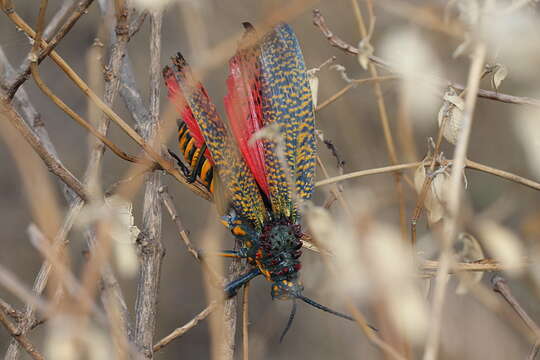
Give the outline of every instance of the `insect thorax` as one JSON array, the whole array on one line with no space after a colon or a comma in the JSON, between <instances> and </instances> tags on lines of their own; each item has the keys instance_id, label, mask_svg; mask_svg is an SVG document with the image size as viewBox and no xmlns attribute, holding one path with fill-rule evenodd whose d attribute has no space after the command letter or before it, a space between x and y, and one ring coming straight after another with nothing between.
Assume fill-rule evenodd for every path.
<instances>
[{"instance_id":1,"label":"insect thorax","mask_svg":"<svg viewBox=\"0 0 540 360\"><path fill-rule=\"evenodd\" d=\"M246 222L234 216L226 218L227 225L235 236L240 242L240 254L247 259L250 264L259 268L266 279L273 282L272 293L273 298L284 298L287 291L301 291L301 286L298 280L298 272L301 267L300 259L302 243L301 239L302 235L301 226L286 218L273 219L266 222L261 231L256 231Z\"/></svg>"}]
</instances>

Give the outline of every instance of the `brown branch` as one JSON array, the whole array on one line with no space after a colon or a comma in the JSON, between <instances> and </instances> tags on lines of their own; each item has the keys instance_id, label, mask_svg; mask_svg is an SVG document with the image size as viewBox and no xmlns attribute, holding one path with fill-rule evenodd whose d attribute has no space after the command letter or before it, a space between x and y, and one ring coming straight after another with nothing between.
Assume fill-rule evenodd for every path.
<instances>
[{"instance_id":1,"label":"brown branch","mask_svg":"<svg viewBox=\"0 0 540 360\"><path fill-rule=\"evenodd\" d=\"M73 11L53 37L48 43L48 46L41 51L38 56L37 63L40 64L55 48L76 23L86 12L94 0L80 0ZM31 61L26 61L22 68L8 86L7 95L9 99L12 99L18 89L27 79L31 72ZM11 0L5 2L9 5ZM10 11L7 7L5 11Z\"/></svg>"},{"instance_id":2,"label":"brown branch","mask_svg":"<svg viewBox=\"0 0 540 360\"><path fill-rule=\"evenodd\" d=\"M451 273L456 272L466 271L479 272L491 272L508 270L508 268L496 261L489 259L485 259L476 262L466 263L453 263L451 267ZM419 266L421 271L431 273L429 272L437 271L440 267L440 263L437 261L427 260L423 260ZM522 267L526 267L528 264L528 260L524 259L521 265ZM512 268L513 271L516 268Z\"/></svg>"},{"instance_id":3,"label":"brown branch","mask_svg":"<svg viewBox=\"0 0 540 360\"><path fill-rule=\"evenodd\" d=\"M37 63L33 60L31 63L31 69L32 75L36 83L43 93L47 96L63 111L80 125L89 131L90 133L96 137L104 144L115 154L126 161L133 162L144 162L144 159L139 159L127 154L123 151L115 144L105 136L104 136L88 122L80 116L68 106L48 88L41 77Z\"/></svg>"},{"instance_id":4,"label":"brown branch","mask_svg":"<svg viewBox=\"0 0 540 360\"><path fill-rule=\"evenodd\" d=\"M527 312L526 312L513 295L505 279L502 276L498 275L491 280L492 284L493 290L502 296L506 302L507 302L526 325L534 334L540 341L540 328Z\"/></svg>"},{"instance_id":5,"label":"brown branch","mask_svg":"<svg viewBox=\"0 0 540 360\"><path fill-rule=\"evenodd\" d=\"M166 186L162 186L159 191L163 203L176 227L177 230L189 253L202 265L209 276L212 283L217 287L223 287L225 281L218 273L213 270L193 245L174 205L174 202L171 196L168 192Z\"/></svg>"},{"instance_id":6,"label":"brown branch","mask_svg":"<svg viewBox=\"0 0 540 360\"><path fill-rule=\"evenodd\" d=\"M531 349L527 357L527 360L535 360L535 359L538 354L540 350L540 342L536 342Z\"/></svg>"},{"instance_id":7,"label":"brown branch","mask_svg":"<svg viewBox=\"0 0 540 360\"><path fill-rule=\"evenodd\" d=\"M4 326L8 332L26 351L33 359L38 360L43 360L45 359L29 340L26 336L17 331L17 327L8 320L3 310L0 308L0 321Z\"/></svg>"},{"instance_id":8,"label":"brown branch","mask_svg":"<svg viewBox=\"0 0 540 360\"><path fill-rule=\"evenodd\" d=\"M357 48L344 41L332 32L327 25L319 9L315 9L313 12L313 24L319 29L330 45L339 49L348 54L354 55L358 55L359 51ZM523 105L530 105L540 107L540 99L516 96L488 90L479 89L477 96L483 98L489 99L501 102ZM370 61L393 72L397 72L395 66L388 62L376 56L370 55L369 57ZM466 87L463 85L446 80L433 77L429 79L444 87L449 85L457 89L462 90Z\"/></svg>"},{"instance_id":9,"label":"brown branch","mask_svg":"<svg viewBox=\"0 0 540 360\"><path fill-rule=\"evenodd\" d=\"M163 338L159 341L153 346L153 351L156 352L160 350L174 340L180 337L196 326L199 322L203 320L215 310L218 304L217 302L212 302L210 305L198 314L191 320L181 327L174 330L168 335Z\"/></svg>"},{"instance_id":10,"label":"brown branch","mask_svg":"<svg viewBox=\"0 0 540 360\"><path fill-rule=\"evenodd\" d=\"M455 149L453 160L454 160L448 186L448 217L443 224L441 254L439 259L440 267L437 273L432 308L432 318L428 332L423 360L436 360L439 347L444 304L448 278L452 257L452 246L458 232L458 218L462 197L462 176L465 166L467 153L479 86L487 51L486 44L479 42L475 46L470 64L467 84L467 91L463 116L463 123Z\"/></svg>"},{"instance_id":11,"label":"brown branch","mask_svg":"<svg viewBox=\"0 0 540 360\"><path fill-rule=\"evenodd\" d=\"M395 143L390 126L387 108L384 99L381 84L378 80L373 83L373 90L376 98L380 121L386 144L387 151L390 161L394 165L398 165L398 159ZM405 200L402 181L400 172L394 172L394 185L396 193L398 197L400 227L403 240L405 241L407 237L406 230L406 219ZM374 26L375 18L371 6L368 6L369 34L366 26L359 6L357 0L351 0L352 5L362 39L369 42L369 38L372 34L370 33ZM372 77L377 78L379 76L377 67L371 62L368 65L368 69Z\"/></svg>"},{"instance_id":12,"label":"brown branch","mask_svg":"<svg viewBox=\"0 0 540 360\"><path fill-rule=\"evenodd\" d=\"M358 171L350 173L321 180L315 183L316 187L322 186L354 178L370 175L394 172L401 170L419 167L423 162L416 162L414 163L410 163L395 165L388 166L384 167L365 170Z\"/></svg>"},{"instance_id":13,"label":"brown branch","mask_svg":"<svg viewBox=\"0 0 540 360\"><path fill-rule=\"evenodd\" d=\"M104 97L105 101L101 100L66 62L54 51L50 52L50 57L82 91L86 95L94 102L107 118L112 120L148 154L150 158L158 163L162 169L166 171L178 181L184 184L198 195L206 199L211 199L211 195L203 185L197 182L193 183L188 183L185 178L175 166L172 162L166 159L159 154L150 146L146 143L142 137L111 109L112 104L118 88L118 77L119 69L124 52L128 33L125 26L119 26L116 31L119 38L112 49L108 67L109 71L107 78L109 82L106 88ZM11 8L9 12L5 10L6 14L14 24L32 38L35 38L35 33L29 25ZM41 46L45 48L48 44L44 41L41 41ZM108 126L108 125L100 132L105 133ZM127 11L125 16L127 19ZM103 152L103 148L99 151Z\"/></svg>"},{"instance_id":14,"label":"brown branch","mask_svg":"<svg viewBox=\"0 0 540 360\"><path fill-rule=\"evenodd\" d=\"M466 167L472 169L476 170L497 176L520 184L531 188L536 190L540 190L540 183L534 181L520 176L515 174L494 168L475 162L471 160L466 160Z\"/></svg>"},{"instance_id":15,"label":"brown branch","mask_svg":"<svg viewBox=\"0 0 540 360\"><path fill-rule=\"evenodd\" d=\"M321 110L336 101L350 90L360 84L367 82L377 81L378 82L388 80L399 79L399 76L382 76L378 77L372 77L361 79L351 79L349 84L344 87L327 99L319 104L316 108L317 112Z\"/></svg>"},{"instance_id":16,"label":"brown branch","mask_svg":"<svg viewBox=\"0 0 540 360\"><path fill-rule=\"evenodd\" d=\"M141 267L139 273L139 281L135 306L135 318L134 341L143 352L148 359L153 359L153 341L157 319L157 304L159 296L159 290L162 260L165 253L161 242L162 222L161 203L159 197L159 190L161 186L161 176L158 171L147 175L143 211L142 230L145 235L145 243L137 242L141 259ZM150 110L147 123L139 123L145 141L152 141L157 133L159 124L159 97L161 85L160 57L161 45L162 12L151 12L150 60Z\"/></svg>"},{"instance_id":17,"label":"brown branch","mask_svg":"<svg viewBox=\"0 0 540 360\"><path fill-rule=\"evenodd\" d=\"M242 323L243 345L243 360L249 360L249 286L249 282L244 285L243 289L242 300Z\"/></svg>"},{"instance_id":18,"label":"brown branch","mask_svg":"<svg viewBox=\"0 0 540 360\"><path fill-rule=\"evenodd\" d=\"M0 298L0 310L7 314L9 316L17 322L18 322L22 319L23 315L20 311L16 310L14 307L4 300Z\"/></svg>"},{"instance_id":19,"label":"brown branch","mask_svg":"<svg viewBox=\"0 0 540 360\"><path fill-rule=\"evenodd\" d=\"M84 187L74 175L52 154L48 151L34 132L30 129L28 125L13 108L9 101L1 96L0 101L2 113L21 135L30 145L46 165L48 170L59 178L64 183L78 195L81 199L86 200L88 196Z\"/></svg>"}]
</instances>

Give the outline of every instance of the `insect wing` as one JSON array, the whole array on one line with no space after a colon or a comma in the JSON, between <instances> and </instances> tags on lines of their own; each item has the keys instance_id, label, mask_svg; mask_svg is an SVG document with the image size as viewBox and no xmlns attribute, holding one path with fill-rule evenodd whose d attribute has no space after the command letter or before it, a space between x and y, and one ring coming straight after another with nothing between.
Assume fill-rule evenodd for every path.
<instances>
[{"instance_id":1,"label":"insect wing","mask_svg":"<svg viewBox=\"0 0 540 360\"><path fill-rule=\"evenodd\" d=\"M245 162L239 155L225 125L219 116L215 106L210 100L203 86L195 79L188 65L182 56L179 54L173 59L175 80L181 90L185 100L191 111L218 171L219 176L227 189L232 207L244 218L248 220L257 227L261 228L266 216L265 207L255 181Z\"/></svg>"},{"instance_id":2,"label":"insect wing","mask_svg":"<svg viewBox=\"0 0 540 360\"><path fill-rule=\"evenodd\" d=\"M265 36L261 44L260 64L261 68L261 91L263 102L263 113L264 125L276 123L280 126L281 135L283 140L286 162L293 179L295 190L299 198L305 200L310 199L314 186L314 178L316 162L316 146L313 102L305 65L298 41L292 29L286 24L280 24L271 32ZM294 216L295 210L291 200L291 191L286 179L285 172L276 155L276 143L272 141L265 141L265 160L271 200L274 211L285 215Z\"/></svg>"},{"instance_id":3,"label":"insect wing","mask_svg":"<svg viewBox=\"0 0 540 360\"><path fill-rule=\"evenodd\" d=\"M229 62L229 75L227 81L228 92L224 99L224 104L232 130L242 154L253 175L263 192L268 198L269 194L264 161L264 146L261 140L251 141L252 135L263 127L262 110L262 103L259 78L258 57L258 48L249 45L244 48L239 48L236 54ZM243 41L254 43L255 34L253 28L245 24L247 28Z\"/></svg>"},{"instance_id":4,"label":"insect wing","mask_svg":"<svg viewBox=\"0 0 540 360\"><path fill-rule=\"evenodd\" d=\"M204 142L204 138L190 107L187 102L180 86L177 81L174 71L170 66L166 66L163 70L163 76L168 92L168 97L171 102L176 105L177 110L181 115L182 119L188 127L190 135L194 138L197 148L201 148ZM206 155L210 157L210 153L206 150Z\"/></svg>"}]
</instances>

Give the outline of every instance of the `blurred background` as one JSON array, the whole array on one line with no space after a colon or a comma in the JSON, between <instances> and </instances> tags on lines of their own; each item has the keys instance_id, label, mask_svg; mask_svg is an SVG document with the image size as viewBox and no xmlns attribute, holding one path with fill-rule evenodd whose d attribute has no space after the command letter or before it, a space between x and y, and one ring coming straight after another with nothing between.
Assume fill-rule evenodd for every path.
<instances>
[{"instance_id":1,"label":"blurred background","mask_svg":"<svg viewBox=\"0 0 540 360\"><path fill-rule=\"evenodd\" d=\"M233 54L245 20L256 24L284 20L293 27L301 44L307 68L315 68L334 56L350 78L367 78L372 76L360 66L357 58L332 47L312 23L312 9L319 8L333 32L355 47L361 39L350 1L188 0L169 4L164 14L161 65L166 65L169 57L180 50L195 70L201 71L206 88L222 114L228 58ZM375 1L376 20L371 40L375 54L390 62L401 64L410 61L417 71L466 85L469 66L468 50L456 58L451 55L464 41L464 34L449 34L442 20L446 14L466 32L468 20L462 14L473 14L457 5L446 9L446 1ZM250 294L250 351L252 359L327 358L385 358L366 339L356 325L300 304L295 323L283 343L279 344L279 336L288 318L290 303L270 300L270 283L257 278L252 284ZM535 108L478 98L468 156L472 160L534 180L540 181L539 118ZM440 359L524 359L531 348L529 342L500 316L485 307L471 295L455 295L456 284L452 278L445 303ZM363 82L317 113L317 127L336 147L343 162L344 173L390 165L372 84ZM509 74L499 87L500 92L521 96L540 97L537 66L540 61L538 37L538 6L526 5L512 12L512 22L493 20L473 34L484 36L489 45L488 63L505 64ZM466 209L473 215L486 215L518 236L523 254L534 254L540 238L540 195L538 191L489 174L467 169ZM200 266L187 252L168 215L163 213L163 242L166 252L163 262L156 341L188 321L207 305ZM33 220L22 182L9 149L0 141L0 218L1 238L0 263L15 273L24 284L30 287L43 259L30 243L26 229ZM399 80L388 80L381 83L400 163L423 160L428 150L428 137L437 137L437 118L444 88L408 85L404 91ZM369 281L364 274L330 274L318 255L304 251L302 276L308 296L339 311L346 311L343 294L350 295L371 323L377 326L384 317L377 313L377 293L357 295L367 289L353 282ZM78 179L82 177L88 158L88 134L44 96L30 79L24 85L34 106L39 111L63 163ZM399 234L398 202L391 173L353 179L340 184L353 213L370 213L381 227ZM87 77L86 54L99 33L102 19L96 2L58 46L57 51L83 78ZM163 176L193 242L198 246L205 227L219 220L210 203L198 197L168 176ZM156 354L157 359L210 358L209 325L206 320ZM87 114L87 100L49 58L40 67L43 78L54 92L82 116ZM127 46L139 89L147 101L149 92L149 19ZM4 15L0 13L0 45L16 69L31 49L30 41ZM326 66L319 72L318 103L323 102L347 84L339 72ZM533 319L540 319L537 294L520 276L510 279L511 287ZM107 151L104 160L102 179L104 188L121 179L130 166ZM423 215L418 225L419 250L426 257L436 258L437 246ZM85 240L76 228L70 234L69 250L76 274L84 262ZM30 25L35 26L38 10L37 2L18 1L15 8ZM133 309L138 278L118 275L129 308ZM133 143L112 124L109 138L131 153L139 151ZM405 113L413 134L413 151L405 149L398 121ZM323 143L319 143L320 155L331 176L340 174L335 159ZM335 226L354 231L336 203L330 210ZM417 196L413 188L405 184L406 217L411 220ZM42 346L47 326L39 326L29 336L38 347ZM315 191L314 204L323 205L330 187L320 187ZM22 309L24 304L0 286L0 297ZM141 218L143 192L139 191L134 203L135 223ZM114 107L123 118L133 122L118 96ZM60 0L51 0L47 14L49 20L62 4ZM0 332L0 349L6 349L11 339L2 328ZM445 141L442 150L448 159L452 157L453 145ZM237 332L237 358L241 357L241 328ZM412 346L413 357L420 358L424 346ZM480 82L482 88L493 90L488 76ZM166 108L166 89L161 89L161 109ZM344 246L338 237L332 238L334 248ZM60 186L56 186L58 199L65 205ZM344 237L362 237L361 233L348 233ZM432 295L428 288L424 293L428 303ZM225 243L234 243L228 234ZM483 277L487 285L491 274ZM406 170L412 179L414 170ZM430 24L431 15L438 20ZM176 149L172 140L168 147Z\"/></svg>"}]
</instances>

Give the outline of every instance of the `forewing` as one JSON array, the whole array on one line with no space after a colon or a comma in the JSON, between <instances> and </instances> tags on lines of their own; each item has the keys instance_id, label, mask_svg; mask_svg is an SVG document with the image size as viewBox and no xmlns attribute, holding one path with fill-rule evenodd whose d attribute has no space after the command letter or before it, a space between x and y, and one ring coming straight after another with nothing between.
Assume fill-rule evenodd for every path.
<instances>
[{"instance_id":1,"label":"forewing","mask_svg":"<svg viewBox=\"0 0 540 360\"><path fill-rule=\"evenodd\" d=\"M305 65L298 41L292 29L286 24L280 24L271 32L265 36L261 44L260 67L261 91L263 102L263 125L278 124L280 129L284 147L287 169L285 169L277 158L276 143L272 141L265 141L265 160L271 200L274 211L287 215L294 215L295 209L292 203L290 188L284 171L289 171L294 182L294 187L299 199L305 200L310 198L313 191L316 160L316 146L313 102Z\"/></svg>"},{"instance_id":2,"label":"forewing","mask_svg":"<svg viewBox=\"0 0 540 360\"><path fill-rule=\"evenodd\" d=\"M175 105L183 120L186 124L189 130L190 135L194 138L198 149L200 148L204 142L204 138L191 109L189 105L186 101L185 97L181 88L177 81L174 70L170 66L166 66L163 70L163 76L168 92L168 98ZM210 155L208 150L206 154Z\"/></svg>"},{"instance_id":3,"label":"forewing","mask_svg":"<svg viewBox=\"0 0 540 360\"><path fill-rule=\"evenodd\" d=\"M227 129L218 114L215 106L210 100L203 86L195 79L189 67L182 56L179 54L173 59L175 79L181 90L186 103L189 107L215 164L219 175L230 195L231 205L242 217L250 221L257 227L261 227L266 217L266 212L263 201L254 179L246 164L239 155L229 134Z\"/></svg>"}]
</instances>

